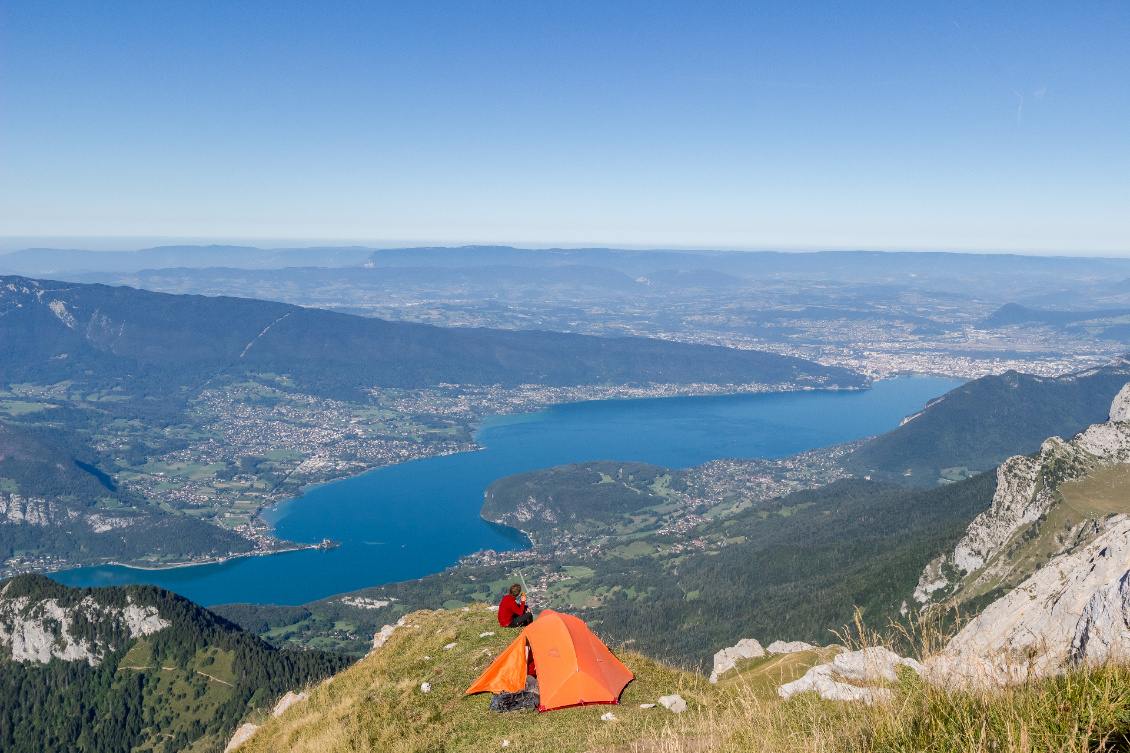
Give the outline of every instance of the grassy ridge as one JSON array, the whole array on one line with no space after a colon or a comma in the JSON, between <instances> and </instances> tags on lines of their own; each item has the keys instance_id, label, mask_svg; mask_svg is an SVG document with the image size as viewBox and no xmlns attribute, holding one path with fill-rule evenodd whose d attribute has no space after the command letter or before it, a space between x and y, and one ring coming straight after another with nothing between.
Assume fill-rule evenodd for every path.
<instances>
[{"instance_id":1,"label":"grassy ridge","mask_svg":"<svg viewBox=\"0 0 1130 753\"><path fill-rule=\"evenodd\" d=\"M775 689L835 653L829 649L748 662L713 686L703 678L625 650L616 653L638 677L624 689L621 706L582 707L545 713L488 711L489 694L467 697L462 693L490 661L484 650L495 655L517 635L493 625L493 608L477 604L467 610L414 612L405 618L409 626L395 631L387 644L336 677L311 689L310 697L278 718L254 717L263 727L240 749L253 753L272 751L371 751L410 753L500 750L529 751L625 753L734 753L748 751L854 753L929 751L1015 752L1125 750L1130 740L1130 669L1120 665L1075 670L1060 677L984 692L949 690L928 684L908 670L893 686L894 702L874 706L824 701L809 692L782 702ZM676 691L689 701L689 711L677 716L660 707L644 710L637 706ZM601 722L598 717L611 709L616 722ZM419 691L423 681L433 684L430 694Z\"/></svg>"}]
</instances>

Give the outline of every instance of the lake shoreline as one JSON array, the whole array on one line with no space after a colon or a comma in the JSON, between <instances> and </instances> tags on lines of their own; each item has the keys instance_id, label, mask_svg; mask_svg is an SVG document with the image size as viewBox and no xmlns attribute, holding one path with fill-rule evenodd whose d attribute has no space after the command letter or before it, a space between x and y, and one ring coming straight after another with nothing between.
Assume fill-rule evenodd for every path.
<instances>
[{"instance_id":1,"label":"lake shoreline","mask_svg":"<svg viewBox=\"0 0 1130 753\"><path fill-rule=\"evenodd\" d=\"M288 497L267 509L275 538L310 543L327 537L342 542L339 548L316 556L306 549L292 550L294 557L268 560L246 554L189 563L69 568L52 577L70 586L153 583L203 604L247 602L298 605L380 584L419 579L457 565L463 557L479 552L518 552L530 549L527 536L515 527L501 532L480 516L485 488L498 479L527 471L599 459L653 464L680 470L722 458L780 458L889 431L929 401L959 385L957 381L922 378L881 380L868 390L800 390L766 393L619 399L565 403L538 410L536 420L479 421L474 436L479 449L430 456L369 469L357 475L309 485L301 497Z\"/></svg>"}]
</instances>

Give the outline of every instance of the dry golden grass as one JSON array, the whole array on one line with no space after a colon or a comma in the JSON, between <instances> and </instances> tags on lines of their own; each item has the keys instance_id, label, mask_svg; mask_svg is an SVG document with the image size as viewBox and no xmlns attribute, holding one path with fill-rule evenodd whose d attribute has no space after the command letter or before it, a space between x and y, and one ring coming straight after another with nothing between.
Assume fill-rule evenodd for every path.
<instances>
[{"instance_id":1,"label":"dry golden grass","mask_svg":"<svg viewBox=\"0 0 1130 753\"><path fill-rule=\"evenodd\" d=\"M500 714L488 710L489 694L467 697L462 693L490 661L484 650L495 656L517 633L498 628L492 614L479 604L470 611L418 612L406 618L411 627L398 629L384 646L328 683L310 689L310 698L276 719L269 719L241 751L377 751L392 753L479 751L551 751L555 753L733 753L748 751L843 753L882 751L982 751L986 752L1126 750L1130 716L1130 670L1112 665L1006 689L981 692L951 691L926 683L911 672L902 674L892 703L871 705L823 701L808 693L786 702L767 691L775 665L770 660L718 685L711 685L700 675L684 672L634 653L617 652L638 678L625 689L621 705ZM678 716L660 707L643 711L637 707L670 693L681 693L691 708ZM922 647L936 646L942 640L930 625L908 634ZM853 636L840 636L848 647L879 640L858 626ZM618 716L616 723L598 720L608 710ZM432 693L419 691L423 681L432 682ZM786 674L799 674L803 666L792 664ZM485 630L497 635L480 639Z\"/></svg>"},{"instance_id":2,"label":"dry golden grass","mask_svg":"<svg viewBox=\"0 0 1130 753\"><path fill-rule=\"evenodd\" d=\"M1076 522L1084 515L1097 516L1130 512L1130 464L1121 463L1103 466L1093 469L1082 479L1063 482L1057 488L1064 500L1072 507L1079 511L1080 515Z\"/></svg>"}]
</instances>

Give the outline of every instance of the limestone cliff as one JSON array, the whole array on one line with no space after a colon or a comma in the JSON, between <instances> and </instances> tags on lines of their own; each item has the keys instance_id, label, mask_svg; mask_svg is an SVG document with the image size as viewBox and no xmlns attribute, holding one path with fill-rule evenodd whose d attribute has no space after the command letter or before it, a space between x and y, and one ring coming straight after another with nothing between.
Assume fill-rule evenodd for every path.
<instances>
[{"instance_id":1,"label":"limestone cliff","mask_svg":"<svg viewBox=\"0 0 1130 753\"><path fill-rule=\"evenodd\" d=\"M61 605L56 598L32 599L26 596L8 597L10 581L0 591L0 646L9 647L13 661L48 663L54 658L70 661L85 661L92 666L98 664L106 653L120 647L111 640L101 640L85 627L94 623L117 623L110 632L130 638L148 635L169 626L170 622L161 618L156 607L128 603L124 608L101 604L89 595L74 605Z\"/></svg>"},{"instance_id":2,"label":"limestone cliff","mask_svg":"<svg viewBox=\"0 0 1130 753\"><path fill-rule=\"evenodd\" d=\"M54 501L32 496L23 496L17 493L0 492L0 524L25 525L45 527L67 524L74 525L76 521L86 524L93 533L102 533L132 525L137 521L137 516L113 515L102 513L85 513Z\"/></svg>"},{"instance_id":3,"label":"limestone cliff","mask_svg":"<svg viewBox=\"0 0 1130 753\"><path fill-rule=\"evenodd\" d=\"M1130 500L1125 511L1104 503L1095 508L1085 500L1082 504L1065 500L1063 487L1130 462L1130 383L1117 394L1110 409L1111 422L1094 425L1067 442L1056 436L1045 441L1037 455L1012 457L997 470L997 489L990 509L977 517L954 549L931 562L923 572L913 597L920 603L954 598L961 602L1001 589L1009 590L1057 555L1082 547L1103 530L1102 520L1117 512L1130 512Z\"/></svg>"},{"instance_id":4,"label":"limestone cliff","mask_svg":"<svg viewBox=\"0 0 1130 753\"><path fill-rule=\"evenodd\" d=\"M1003 592L950 641L942 655L930 661L929 671L944 680L1001 683L1054 672L1072 664L1101 662L1113 657L1130 659L1130 383L1119 392L1110 409L1110 421L1092 426L1067 442L1057 437L1046 441L1037 457L1013 457L998 470L998 487L991 509L976 518L954 550L931 563L922 575L915 596L921 602L949 595L960 601Z\"/></svg>"}]
</instances>

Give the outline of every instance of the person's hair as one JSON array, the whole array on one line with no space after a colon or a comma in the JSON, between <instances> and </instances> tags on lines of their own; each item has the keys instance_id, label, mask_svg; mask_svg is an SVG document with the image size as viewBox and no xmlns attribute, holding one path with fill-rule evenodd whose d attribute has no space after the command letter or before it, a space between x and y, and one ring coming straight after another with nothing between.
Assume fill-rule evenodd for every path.
<instances>
[{"instance_id":1,"label":"person's hair","mask_svg":"<svg viewBox=\"0 0 1130 753\"><path fill-rule=\"evenodd\" d=\"M510 595L514 596L514 597L518 596L521 592L521 587L519 583L515 583L510 586L509 591Z\"/></svg>"}]
</instances>

